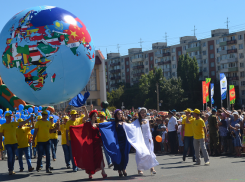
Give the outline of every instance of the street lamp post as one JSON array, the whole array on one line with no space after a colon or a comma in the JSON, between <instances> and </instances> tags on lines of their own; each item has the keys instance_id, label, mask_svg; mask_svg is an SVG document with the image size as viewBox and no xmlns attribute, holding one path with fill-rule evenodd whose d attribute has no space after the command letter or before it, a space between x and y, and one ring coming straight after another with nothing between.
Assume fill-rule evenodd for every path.
<instances>
[{"instance_id":1,"label":"street lamp post","mask_svg":"<svg viewBox=\"0 0 245 182\"><path fill-rule=\"evenodd\" d=\"M156 85L157 93L157 110L159 113L159 86L157 81Z\"/></svg>"}]
</instances>

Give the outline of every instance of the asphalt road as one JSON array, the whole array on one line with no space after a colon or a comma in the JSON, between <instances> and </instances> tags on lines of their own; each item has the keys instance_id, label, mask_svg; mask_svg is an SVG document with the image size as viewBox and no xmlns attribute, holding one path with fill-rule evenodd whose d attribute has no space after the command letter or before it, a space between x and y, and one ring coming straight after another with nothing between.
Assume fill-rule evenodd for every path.
<instances>
[{"instance_id":1,"label":"asphalt road","mask_svg":"<svg viewBox=\"0 0 245 182\"><path fill-rule=\"evenodd\" d=\"M150 171L144 171L144 176L137 176L137 168L135 160L135 154L130 154L129 165L128 163L127 169L128 177L124 177L120 178L117 172L107 168L107 164L105 170L108 175L107 179L103 180L100 171L93 175L93 181L105 181L120 182L124 181L145 182L167 181L176 182L197 182L207 181L211 182L238 181L245 181L245 158L224 157L210 157L210 166L204 166L203 158L201 166L194 166L191 158L187 158L186 162L182 162L182 158L179 154L178 156L172 155L157 156L157 159L160 165L155 168L158 174L154 175L150 175ZM38 172L34 172L30 173L26 171L27 167L25 159L24 162L25 172L19 172L19 165L17 160L15 163L15 169L16 175L10 176L8 175L7 166L7 160L0 161L0 181L14 181L21 182L19 181L32 182L44 182L48 181L63 182L70 182L89 181L88 176L84 171L80 170L76 173L72 172L72 169L66 169L64 159L63 151L61 146L59 142L57 153L57 159L55 162L51 162L52 167L54 167L53 174L46 174L45 170ZM36 166L36 159L33 159L32 162L34 169ZM45 167L45 161L44 164Z\"/></svg>"}]
</instances>

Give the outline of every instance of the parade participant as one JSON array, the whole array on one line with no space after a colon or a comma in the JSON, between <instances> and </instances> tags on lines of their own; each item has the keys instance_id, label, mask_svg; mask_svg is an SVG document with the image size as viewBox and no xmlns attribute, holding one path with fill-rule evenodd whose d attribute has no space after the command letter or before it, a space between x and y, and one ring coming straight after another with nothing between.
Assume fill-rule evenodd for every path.
<instances>
[{"instance_id":1,"label":"parade participant","mask_svg":"<svg viewBox=\"0 0 245 182\"><path fill-rule=\"evenodd\" d=\"M209 130L210 142L210 146L211 156L213 155L217 156L218 154L218 150L217 152L218 148L219 142L218 123L216 113L217 112L216 109L213 108L212 110L212 114L208 117Z\"/></svg>"},{"instance_id":2,"label":"parade participant","mask_svg":"<svg viewBox=\"0 0 245 182\"><path fill-rule=\"evenodd\" d=\"M29 122L33 117L32 115L29 119L20 123L15 122L11 122L11 118L12 114L8 112L5 116L6 120L6 123L2 124L1 128L0 129L0 140L1 142L3 134L5 138L5 149L7 150L8 160L8 165L9 175L12 175L16 173L14 171L15 155L17 149L18 143L16 136L16 129L18 126L22 126ZM3 149L2 143L0 142L0 150Z\"/></svg>"},{"instance_id":3,"label":"parade participant","mask_svg":"<svg viewBox=\"0 0 245 182\"><path fill-rule=\"evenodd\" d=\"M176 117L175 117L173 112L171 111L169 111L169 115L168 113L170 120L169 118L168 126L168 130L169 142L171 150L171 154L175 154L179 153L176 151L178 150L177 147L178 144L177 143L178 139L177 141L177 134L178 126Z\"/></svg>"},{"instance_id":4,"label":"parade participant","mask_svg":"<svg viewBox=\"0 0 245 182\"><path fill-rule=\"evenodd\" d=\"M131 147L127 139L125 132L123 128L123 123L125 123L125 120L124 120L122 111L120 109L116 109L114 115L115 120L111 122L109 122L97 124L99 127L104 147L107 151L108 154L111 158L114 168L113 170L117 170L120 177L125 176L127 176L126 169L127 163L128 165L129 155L128 157L129 153Z\"/></svg>"},{"instance_id":5,"label":"parade participant","mask_svg":"<svg viewBox=\"0 0 245 182\"><path fill-rule=\"evenodd\" d=\"M99 120L96 121L99 123L103 123L108 121L105 120L106 116L105 112L101 111L98 112ZM104 148L104 145L103 147L105 156L108 164L108 168L111 168L113 166L113 162L112 164L111 159L107 152Z\"/></svg>"},{"instance_id":6,"label":"parade participant","mask_svg":"<svg viewBox=\"0 0 245 182\"><path fill-rule=\"evenodd\" d=\"M181 130L182 136L182 140L184 143L183 160L184 162L186 159L186 155L190 147L190 155L188 155L193 157L193 162L195 162L195 155L193 143L193 134L194 136L193 131L192 124L190 123L186 123L186 117L184 117L182 121L182 126ZM191 116L191 110L189 109L187 109L184 111L187 117L188 114L189 120L195 119Z\"/></svg>"},{"instance_id":7,"label":"parade participant","mask_svg":"<svg viewBox=\"0 0 245 182\"><path fill-rule=\"evenodd\" d=\"M70 126L76 126L81 124L81 123L86 121L88 117L89 116L85 116L82 120L82 122L80 118L77 118L78 113L77 112L76 110L72 110L70 113L71 118L68 122L67 120L66 127L66 141L67 145L69 148L71 161L72 161L73 172L77 172L78 169L74 162L74 160L72 154L72 150L70 145L71 141L70 134ZM86 106L82 106L82 109L84 109L86 115L87 115L87 111Z\"/></svg>"},{"instance_id":8,"label":"parade participant","mask_svg":"<svg viewBox=\"0 0 245 182\"><path fill-rule=\"evenodd\" d=\"M196 163L193 165L199 165L201 164L200 155L200 148L201 146L202 153L204 157L205 165L210 165L209 158L205 144L205 141L207 141L207 137L205 124L203 120L203 119L200 118L200 114L201 114L200 110L196 109L193 111L192 111L194 118L193 120L189 120L189 115L187 115L186 119L186 123L192 123L194 138L194 146L196 159Z\"/></svg>"},{"instance_id":9,"label":"parade participant","mask_svg":"<svg viewBox=\"0 0 245 182\"><path fill-rule=\"evenodd\" d=\"M53 161L56 161L56 153L57 149L58 135L58 130L56 130L52 133L50 133L50 140L51 150ZM57 128L56 127L56 123L55 125L53 116L50 116L49 118L49 122L50 121L52 125L51 129Z\"/></svg>"},{"instance_id":10,"label":"parade participant","mask_svg":"<svg viewBox=\"0 0 245 182\"><path fill-rule=\"evenodd\" d=\"M136 160L138 172L139 175L143 175L143 174L142 170L146 170L150 169L151 173L156 174L156 172L153 167L159 165L158 161L156 160L156 156L154 153L154 146L151 131L150 132L149 120L144 119L146 118L147 109L143 107L141 109L140 107L138 114L139 118L130 124L124 123L123 126L124 129L128 140L131 145L136 149Z\"/></svg>"},{"instance_id":11,"label":"parade participant","mask_svg":"<svg viewBox=\"0 0 245 182\"><path fill-rule=\"evenodd\" d=\"M25 153L25 157L27 162L28 167L28 171L31 172L34 170L31 163L31 154L29 142L29 137L30 131L34 128L33 117L31 120L32 127L27 127L19 126L16 130L16 135L18 143L18 157L20 169L20 172L23 172L24 169L23 164L22 158L22 154ZM23 119L18 119L19 124L20 123L24 121Z\"/></svg>"},{"instance_id":12,"label":"parade participant","mask_svg":"<svg viewBox=\"0 0 245 182\"><path fill-rule=\"evenodd\" d=\"M70 155L71 157L69 147L67 144L66 139L66 124L69 119L69 117L68 116L64 116L63 119L63 121L60 127L61 135L61 142L64 154L65 161L67 169L70 169L70 159L71 161Z\"/></svg>"},{"instance_id":13,"label":"parade participant","mask_svg":"<svg viewBox=\"0 0 245 182\"><path fill-rule=\"evenodd\" d=\"M50 162L50 133L52 133L59 128L59 121L57 122L56 127L57 128L52 129L52 125L50 121L47 120L48 116L48 115L47 111L43 111L42 114L42 119L36 122L35 127L35 129L33 139L33 145L35 145L35 140L37 136L37 140L38 156L37 165L36 170L39 172L41 165L43 151L45 151L46 157L46 173L52 173L50 169L51 169Z\"/></svg>"},{"instance_id":14,"label":"parade participant","mask_svg":"<svg viewBox=\"0 0 245 182\"><path fill-rule=\"evenodd\" d=\"M74 158L74 160L79 168L84 169L89 176L89 179L92 179L92 175L96 173L97 171L102 170L102 174L103 178L106 178L107 176L104 169L104 163L102 149L101 147L102 143L99 132L99 128L97 126L95 122L96 122L98 114L97 110L94 110L90 112L89 117L90 121L78 126L70 126L70 136L71 140L72 154ZM85 115L85 119L87 118ZM83 157L81 160L81 156Z\"/></svg>"}]
</instances>

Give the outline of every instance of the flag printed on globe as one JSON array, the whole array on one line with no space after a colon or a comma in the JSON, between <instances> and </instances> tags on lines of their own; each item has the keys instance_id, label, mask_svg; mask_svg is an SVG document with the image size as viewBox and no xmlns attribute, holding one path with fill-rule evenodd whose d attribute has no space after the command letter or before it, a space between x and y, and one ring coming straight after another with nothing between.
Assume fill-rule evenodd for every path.
<instances>
[{"instance_id":1,"label":"flag printed on globe","mask_svg":"<svg viewBox=\"0 0 245 182\"><path fill-rule=\"evenodd\" d=\"M55 91L58 87L63 94L60 100L50 101L44 104L57 103L70 99L80 92L86 85L88 81L95 62L94 47L91 37L86 27L80 19L66 10L57 7L47 6L40 6L24 10L15 15L4 27L0 35L0 53L2 56L2 64L0 64L0 69L3 80L12 92L22 99L33 104L35 99L29 99L22 96L24 91L20 92L16 90L23 86L26 93L25 94L31 93L40 101L39 94L34 92L40 92L40 96L44 95L41 91L46 92L51 89L55 89ZM71 94L67 93L69 89L65 91L64 86L70 86L69 82L74 83L73 87L79 83L79 88L75 89ZM59 83L55 85L55 84L59 79ZM17 84L13 85L18 80ZM26 88L29 87L29 91ZM23 85L25 82L26 86ZM16 73L17 70L19 74ZM49 77L52 79L47 79Z\"/></svg>"}]
</instances>

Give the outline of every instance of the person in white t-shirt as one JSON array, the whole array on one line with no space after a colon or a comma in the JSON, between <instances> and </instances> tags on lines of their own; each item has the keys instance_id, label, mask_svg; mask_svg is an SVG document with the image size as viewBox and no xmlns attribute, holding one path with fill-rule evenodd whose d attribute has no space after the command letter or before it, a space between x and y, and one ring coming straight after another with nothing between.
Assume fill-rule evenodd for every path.
<instances>
[{"instance_id":1,"label":"person in white t-shirt","mask_svg":"<svg viewBox=\"0 0 245 182\"><path fill-rule=\"evenodd\" d=\"M171 150L171 154L177 154L178 152L178 145L177 141L178 141L177 137L177 133L178 127L177 120L174 116L174 113L171 111L169 111L169 115L168 113L170 120L169 118L168 127L168 134L169 142Z\"/></svg>"}]
</instances>

